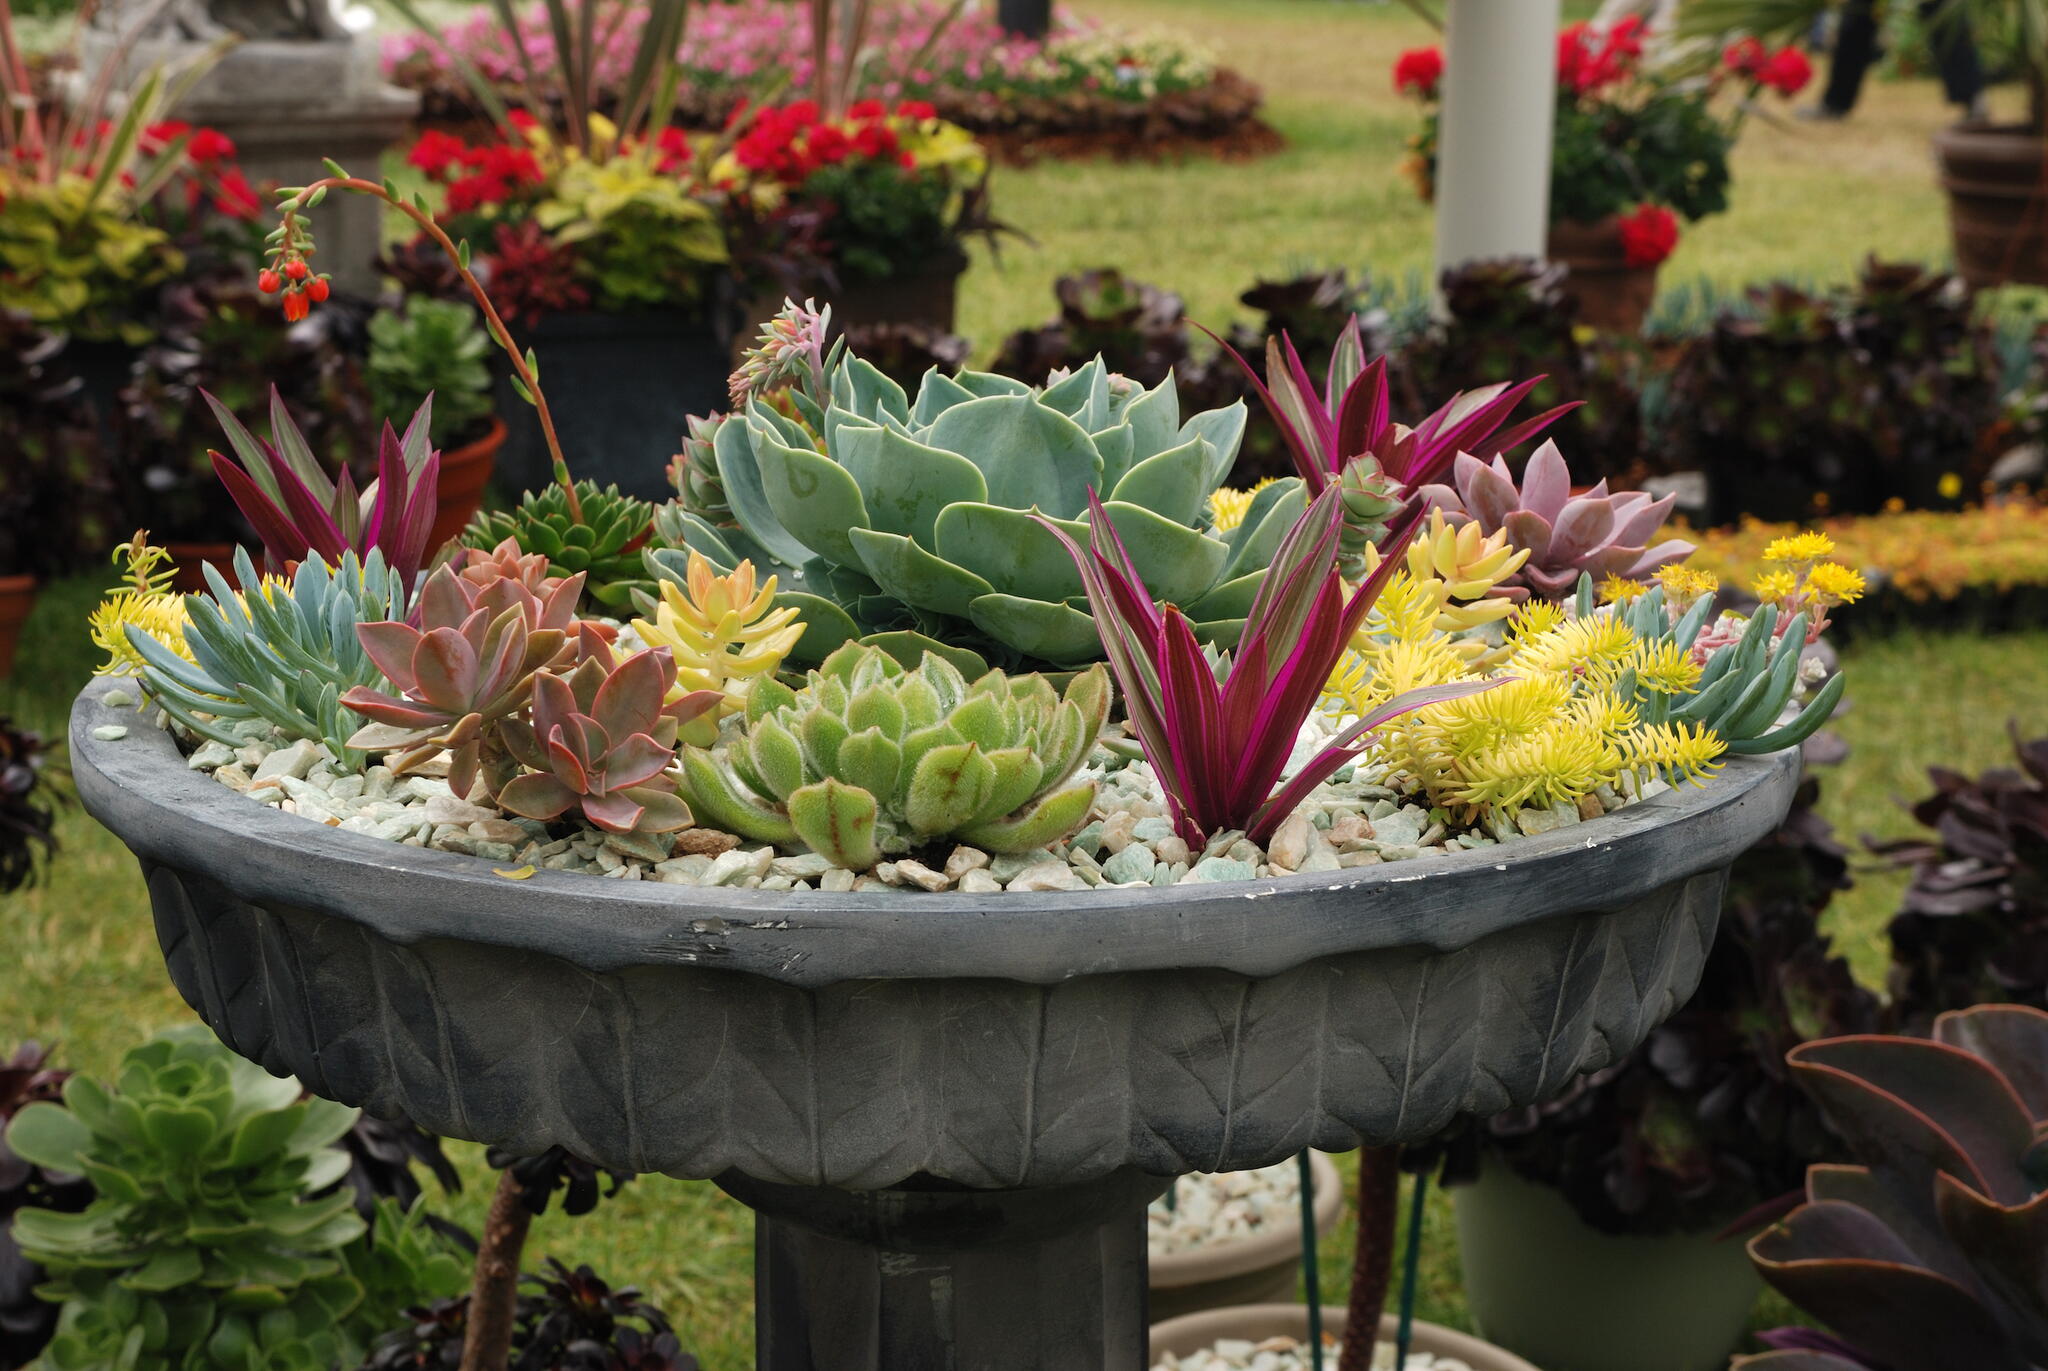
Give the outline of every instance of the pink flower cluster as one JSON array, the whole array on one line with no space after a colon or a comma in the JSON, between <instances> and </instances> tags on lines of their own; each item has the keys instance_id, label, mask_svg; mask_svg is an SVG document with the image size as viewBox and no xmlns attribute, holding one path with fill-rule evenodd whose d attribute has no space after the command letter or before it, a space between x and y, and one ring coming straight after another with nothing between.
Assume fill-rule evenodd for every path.
<instances>
[{"instance_id":1,"label":"pink flower cluster","mask_svg":"<svg viewBox=\"0 0 2048 1371\"><path fill-rule=\"evenodd\" d=\"M1005 35L988 12L967 12L945 23L953 7L947 0L908 0L876 8L867 37L871 57L863 92L888 101L940 87L994 88L1043 76L1046 45ZM740 0L692 7L679 57L689 86L708 91L750 87L770 78L796 91L808 87L814 67L809 7L784 0ZM494 81L522 81L525 63L488 6L481 6L469 18L436 36L402 33L385 38L382 55L387 73L414 60L449 65L443 43ZM645 15L635 12L616 24L594 70L599 85L616 86L625 82ZM544 8L536 4L519 15L519 38L536 69L554 65L555 47ZM1054 39L1075 37L1089 31L1084 24L1061 17ZM835 43L833 61L844 56ZM931 35L944 23L936 43Z\"/></svg>"}]
</instances>

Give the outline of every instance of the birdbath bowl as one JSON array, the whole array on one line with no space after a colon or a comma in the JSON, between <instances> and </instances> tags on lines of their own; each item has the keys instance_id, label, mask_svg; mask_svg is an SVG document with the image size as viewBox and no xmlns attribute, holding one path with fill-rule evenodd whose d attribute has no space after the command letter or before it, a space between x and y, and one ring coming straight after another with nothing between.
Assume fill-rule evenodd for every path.
<instances>
[{"instance_id":1,"label":"birdbath bowl","mask_svg":"<svg viewBox=\"0 0 2048 1371\"><path fill-rule=\"evenodd\" d=\"M711 1179L756 1210L757 1366L773 1371L1136 1371L1146 1364L1144 1207L1176 1174L1264 1167L1308 1147L1334 1151L1426 1137L1460 1113L1487 1114L1541 1100L1628 1052L1693 992L1716 927L1728 863L1781 821L1797 781L1796 755L1733 760L1720 776L1589 822L1494 847L1329 873L1214 885L1001 895L713 890L546 871L507 880L488 861L341 832L251 801L186 766L172 739L132 709L109 710L98 682L75 703L70 737L83 804L138 856L172 981L228 1046L324 1097L413 1120L433 1132L531 1154L555 1145L616 1170ZM118 742L93 737L110 723L129 726Z\"/></svg>"}]
</instances>

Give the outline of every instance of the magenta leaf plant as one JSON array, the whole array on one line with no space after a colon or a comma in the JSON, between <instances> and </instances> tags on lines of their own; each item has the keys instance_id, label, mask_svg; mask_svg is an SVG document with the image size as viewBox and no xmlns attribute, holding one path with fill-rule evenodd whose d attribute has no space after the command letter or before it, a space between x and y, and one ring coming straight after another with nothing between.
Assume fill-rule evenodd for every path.
<instances>
[{"instance_id":1,"label":"magenta leaf plant","mask_svg":"<svg viewBox=\"0 0 2048 1371\"><path fill-rule=\"evenodd\" d=\"M1090 491L1089 548L1085 551L1048 519L1039 521L1061 539L1076 563L1133 729L1162 789L1178 833L1196 850L1213 834L1237 829L1261 846L1319 783L1361 752L1378 726L1413 709L1489 689L1495 682L1463 682L1409 691L1348 725L1282 784L1288 760L1338 661L1396 568L1419 522L1412 511L1385 548L1381 562L1350 595L1336 565L1342 518L1337 488L1325 487L1284 537L1249 611L1236 650L1208 655L1177 605L1155 605L1103 507Z\"/></svg>"},{"instance_id":2,"label":"magenta leaf plant","mask_svg":"<svg viewBox=\"0 0 2048 1371\"><path fill-rule=\"evenodd\" d=\"M440 454L429 447L432 396L418 409L401 438L387 421L381 434L377 478L360 493L345 466L337 480L329 478L273 386L270 407L272 439L260 441L210 393L201 392L226 434L235 459L213 450L209 454L217 475L265 545L266 569L275 574L313 554L332 566L350 550L363 557L372 549L381 550L388 565L411 588L432 550L427 546L436 512Z\"/></svg>"},{"instance_id":3,"label":"magenta leaf plant","mask_svg":"<svg viewBox=\"0 0 2048 1371\"><path fill-rule=\"evenodd\" d=\"M1507 417L1545 378L1498 384L1459 394L1411 429L1392 420L1386 357L1366 363L1359 321L1355 315L1339 337L1321 392L1284 331L1268 340L1264 378L1237 350L1212 333L1258 391L1280 432L1296 468L1312 496L1343 477L1349 464L1370 455L1384 476L1409 490L1442 474L1460 451L1485 459L1520 446L1575 407L1576 403L1557 406L1502 432Z\"/></svg>"}]
</instances>

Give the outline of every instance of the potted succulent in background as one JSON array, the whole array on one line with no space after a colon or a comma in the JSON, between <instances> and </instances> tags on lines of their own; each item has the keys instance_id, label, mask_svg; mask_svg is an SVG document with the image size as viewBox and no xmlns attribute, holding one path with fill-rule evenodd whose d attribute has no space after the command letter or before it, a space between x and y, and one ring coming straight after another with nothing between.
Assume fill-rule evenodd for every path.
<instances>
[{"instance_id":1,"label":"potted succulent in background","mask_svg":"<svg viewBox=\"0 0 2048 1371\"><path fill-rule=\"evenodd\" d=\"M664 489L664 471L681 438L681 415L716 408L730 367L733 286L720 200L703 182L699 146L673 126L660 92L671 91L683 0L657 0L649 9L609 114L598 111L596 71L605 36L573 18L568 0L544 0L562 42L518 46L527 108L509 108L487 77L463 65L492 125L472 138L429 129L406 156L438 189L439 213L454 237L469 243L522 353L530 349L552 386L554 421L570 446L586 455L580 474L635 496L658 497ZM497 408L509 431L498 456L498 477L510 492L541 485L554 460L536 415L518 394L511 371L498 370ZM408 4L400 5L425 35L435 32ZM543 93L562 93L559 110Z\"/></svg>"},{"instance_id":2,"label":"potted succulent in background","mask_svg":"<svg viewBox=\"0 0 2048 1371\"><path fill-rule=\"evenodd\" d=\"M442 451L437 493L438 508L428 544L436 548L460 534L480 506L507 429L496 413L488 357L491 344L473 308L465 302L413 297L398 311L380 311L368 322L369 348L365 376L374 413L389 415L412 414L432 399L430 442Z\"/></svg>"},{"instance_id":3,"label":"potted succulent in background","mask_svg":"<svg viewBox=\"0 0 2048 1371\"><path fill-rule=\"evenodd\" d=\"M1807 1172L1805 1202L1749 1243L1749 1252L1763 1278L1829 1331L1788 1327L1761 1336L1771 1353L1738 1359L1735 1366L1766 1371L1941 1371L1963 1367L2026 1371L2048 1360L2048 1307L2039 1280L2048 1252L2037 1218L2047 1193L2032 1157L2048 1117L2040 1066L2048 1057L2048 1013L2025 1006L1997 1005L1943 1013L1932 1024L1932 1039L1856 1035L1808 1043L1789 1053L1791 1072L1839 1125L1855 1165L1817 1165Z\"/></svg>"},{"instance_id":4,"label":"potted succulent in background","mask_svg":"<svg viewBox=\"0 0 2048 1371\"><path fill-rule=\"evenodd\" d=\"M1631 333L1639 330L1654 295L1657 268L1677 246L1680 220L1694 221L1727 208L1728 158L1746 108L1766 87L1789 99L1810 79L1811 67L1795 46L1769 52L1753 39L1728 47L1719 66L1704 74L1690 69L1680 53L1648 55L1643 21L1627 15L1606 26L1576 22L1559 33L1548 256L1570 268L1564 289L1578 302L1580 320L1590 325ZM1421 101L1426 119L1404 166L1424 198L1432 200L1443 54L1432 47L1403 53L1393 69L1396 89ZM1731 87L1735 92L1723 113L1715 103Z\"/></svg>"},{"instance_id":5,"label":"potted succulent in background","mask_svg":"<svg viewBox=\"0 0 2048 1371\"><path fill-rule=\"evenodd\" d=\"M1978 496L1991 465L1983 438L2003 416L1993 329L1978 309L1977 295L1959 277L1915 264L1883 262L1867 259L1853 285L1819 293L1782 283L1753 289L1717 312L1709 328L1679 348L1665 403L1675 462L1707 474L1709 515L1716 524L1734 524L1745 514L1777 522L1821 514L1874 514L1892 507L1952 509Z\"/></svg>"},{"instance_id":6,"label":"potted succulent in background","mask_svg":"<svg viewBox=\"0 0 2048 1371\"><path fill-rule=\"evenodd\" d=\"M1249 1364L1265 1371L1315 1371L1306 1339L1310 1336L1309 1310L1301 1304L1263 1304L1188 1314L1155 1324L1149 1333L1149 1356L1153 1371L1220 1371ZM1409 1367L1464 1367L1471 1371L1539 1371L1530 1362L1472 1336L1422 1321L1412 1323ZM1340 1371L1340 1358L1331 1341L1344 1338L1350 1325L1348 1311L1341 1306L1323 1306L1319 1325L1326 1342L1325 1368ZM1400 1333L1400 1319L1389 1313L1377 1325L1377 1345L1391 1350ZM1244 1355L1260 1360L1224 1359L1217 1344L1227 1341L1252 1349Z\"/></svg>"},{"instance_id":7,"label":"potted succulent in background","mask_svg":"<svg viewBox=\"0 0 2048 1371\"><path fill-rule=\"evenodd\" d=\"M2048 284L2048 5L2041 0L1959 0L1954 15L1969 17L1977 35L1995 35L2000 49L1991 60L2018 74L2028 95L2024 121L2010 124L1968 123L1936 130L1934 146L1948 198L1957 272L1973 285Z\"/></svg>"}]
</instances>

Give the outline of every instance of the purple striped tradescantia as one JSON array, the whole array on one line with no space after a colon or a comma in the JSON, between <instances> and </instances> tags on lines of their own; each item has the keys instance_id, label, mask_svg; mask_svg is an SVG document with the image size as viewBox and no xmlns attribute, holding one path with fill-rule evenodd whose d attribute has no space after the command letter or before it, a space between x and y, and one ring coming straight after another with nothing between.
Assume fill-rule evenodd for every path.
<instances>
[{"instance_id":1,"label":"purple striped tradescantia","mask_svg":"<svg viewBox=\"0 0 2048 1371\"><path fill-rule=\"evenodd\" d=\"M280 575L287 565L313 555L332 565L345 553L381 550L387 563L411 588L432 550L427 546L436 512L440 454L429 447L431 395L413 417L402 437L386 422L379 446L378 477L359 494L345 466L337 480L329 478L273 386L270 407L272 440L259 440L211 394L200 392L226 433L234 459L210 450L214 470L265 545L266 569Z\"/></svg>"},{"instance_id":2,"label":"purple striped tradescantia","mask_svg":"<svg viewBox=\"0 0 2048 1371\"><path fill-rule=\"evenodd\" d=\"M1380 564L1350 596L1335 566L1342 521L1339 492L1332 486L1315 498L1283 539L1246 618L1237 648L1211 659L1177 605L1155 605L1101 503L1090 493L1090 546L1085 552L1048 519L1039 521L1064 542L1078 569L1132 726L1158 780L1177 830L1193 849L1213 834L1239 828L1261 846L1319 783L1363 750L1373 729L1418 707L1478 692L1498 682L1463 682L1407 692L1346 727L1282 785L1298 735L1352 637L1397 567L1419 521L1411 515L1385 545Z\"/></svg>"},{"instance_id":3,"label":"purple striped tradescantia","mask_svg":"<svg viewBox=\"0 0 2048 1371\"><path fill-rule=\"evenodd\" d=\"M1353 461L1366 455L1374 458L1383 476L1408 489L1441 476L1461 451L1486 459L1526 442L1575 407L1576 402L1550 409L1503 432L1501 426L1513 411L1545 378L1493 385L1459 394L1411 429L1393 420L1385 356L1366 362L1359 321L1354 315L1334 348L1321 394L1285 331L1268 340L1264 377L1232 346L1217 338L1262 397L1311 496L1339 480Z\"/></svg>"}]
</instances>

